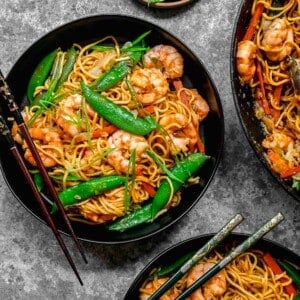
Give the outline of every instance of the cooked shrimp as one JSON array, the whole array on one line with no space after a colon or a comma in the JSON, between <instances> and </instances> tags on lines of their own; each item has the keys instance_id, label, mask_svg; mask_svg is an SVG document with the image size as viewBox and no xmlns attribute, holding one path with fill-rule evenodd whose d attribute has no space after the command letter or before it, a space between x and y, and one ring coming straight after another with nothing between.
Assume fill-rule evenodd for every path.
<instances>
[{"instance_id":1,"label":"cooked shrimp","mask_svg":"<svg viewBox=\"0 0 300 300\"><path fill-rule=\"evenodd\" d=\"M144 66L148 68L157 68L161 69L166 79L172 79L182 77L183 73L183 58L176 48L168 45L157 45L149 50L144 56Z\"/></svg>"},{"instance_id":2,"label":"cooked shrimp","mask_svg":"<svg viewBox=\"0 0 300 300\"><path fill-rule=\"evenodd\" d=\"M64 133L72 137L76 136L78 134L86 129L86 125L83 120L84 110L91 116L95 116L95 113L91 107L87 104L83 103L83 99L81 95L77 94L73 94L59 102L59 106L56 113L56 120L57 124L61 127Z\"/></svg>"},{"instance_id":3,"label":"cooked shrimp","mask_svg":"<svg viewBox=\"0 0 300 300\"><path fill-rule=\"evenodd\" d=\"M134 150L136 151L136 162L138 163L148 146L147 140L144 137L131 134L122 130L118 130L111 135L108 139L110 146L115 149L110 153L107 156L108 163L115 168L118 172L122 173L126 173L128 170L130 153Z\"/></svg>"},{"instance_id":4,"label":"cooked shrimp","mask_svg":"<svg viewBox=\"0 0 300 300\"><path fill-rule=\"evenodd\" d=\"M263 38L261 44L268 58L273 61L280 61L284 60L287 56L291 54L294 40L292 27L288 24L286 18L275 18L272 22L266 29L263 34Z\"/></svg>"},{"instance_id":5,"label":"cooked shrimp","mask_svg":"<svg viewBox=\"0 0 300 300\"><path fill-rule=\"evenodd\" d=\"M281 132L273 131L272 134L268 135L263 141L262 143L263 147L268 148L279 148L285 150L283 151L287 151L290 144L293 143L293 139L289 136L288 136Z\"/></svg>"},{"instance_id":6,"label":"cooked shrimp","mask_svg":"<svg viewBox=\"0 0 300 300\"><path fill-rule=\"evenodd\" d=\"M205 99L200 95L196 89L192 89L194 90L191 90L194 95L194 99L191 104L193 109L197 115L200 122L205 119L210 110L208 105Z\"/></svg>"},{"instance_id":7,"label":"cooked shrimp","mask_svg":"<svg viewBox=\"0 0 300 300\"><path fill-rule=\"evenodd\" d=\"M237 56L237 68L240 78L240 79L243 84L248 83L253 79L256 69L255 63L255 59L257 54L257 48L255 44L251 41L247 40L243 41L242 41L238 43L236 58Z\"/></svg>"},{"instance_id":8,"label":"cooked shrimp","mask_svg":"<svg viewBox=\"0 0 300 300\"><path fill-rule=\"evenodd\" d=\"M226 291L227 289L226 274L224 269L223 269L208 281L200 288L190 295L190 300L209 300L216 299L216 297L222 296ZM187 279L187 287L189 287L209 269L215 265L212 263L198 263L188 272Z\"/></svg>"},{"instance_id":9,"label":"cooked shrimp","mask_svg":"<svg viewBox=\"0 0 300 300\"><path fill-rule=\"evenodd\" d=\"M54 131L49 128L38 128L34 127L29 129L29 133L33 140L37 140L41 141L43 146L50 146L38 150L42 161L45 167L54 167L57 163L57 158L62 155L62 149L63 145L59 133ZM23 147L25 151L24 156L27 161L34 166L37 166L36 162L33 156L26 143L24 141Z\"/></svg>"},{"instance_id":10,"label":"cooked shrimp","mask_svg":"<svg viewBox=\"0 0 300 300\"><path fill-rule=\"evenodd\" d=\"M270 162L270 164L272 168L275 172L280 173L284 172L289 169L289 167L288 163L281 155L277 153L272 149L268 149L267 154L267 156Z\"/></svg>"},{"instance_id":11,"label":"cooked shrimp","mask_svg":"<svg viewBox=\"0 0 300 300\"><path fill-rule=\"evenodd\" d=\"M189 149L187 148L194 146L197 142L197 133L195 128L185 115L178 113L167 115L160 119L159 124L165 128L169 135L172 140L172 142L175 147L175 149L170 148L173 153L177 153L179 150L186 153Z\"/></svg>"},{"instance_id":12,"label":"cooked shrimp","mask_svg":"<svg viewBox=\"0 0 300 300\"><path fill-rule=\"evenodd\" d=\"M139 298L141 300L146 300L162 285L166 282L168 278L159 278L158 280L152 281L148 283L141 289L142 291ZM165 300L172 300L179 296L180 292L179 290L175 288L172 288L164 294L160 299Z\"/></svg>"},{"instance_id":13,"label":"cooked shrimp","mask_svg":"<svg viewBox=\"0 0 300 300\"><path fill-rule=\"evenodd\" d=\"M152 68L148 69L147 68L141 69L140 68L135 70L131 76L131 82L134 88L137 93L138 100L143 104L149 105L153 103L157 100L166 95L169 89L168 83L159 69Z\"/></svg>"}]
</instances>

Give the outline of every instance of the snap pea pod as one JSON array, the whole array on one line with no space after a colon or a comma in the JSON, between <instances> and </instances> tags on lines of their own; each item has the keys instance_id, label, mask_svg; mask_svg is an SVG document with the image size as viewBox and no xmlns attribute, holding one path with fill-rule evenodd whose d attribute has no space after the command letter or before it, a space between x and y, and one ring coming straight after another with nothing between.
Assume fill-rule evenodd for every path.
<instances>
[{"instance_id":1,"label":"snap pea pod","mask_svg":"<svg viewBox=\"0 0 300 300\"><path fill-rule=\"evenodd\" d=\"M196 253L194 252L189 252L178 258L176 261L169 265L161 267L155 272L154 273L152 277L156 277L160 278L166 276L167 276L175 272L186 262Z\"/></svg>"},{"instance_id":2,"label":"snap pea pod","mask_svg":"<svg viewBox=\"0 0 300 300\"><path fill-rule=\"evenodd\" d=\"M52 104L53 100L53 96L56 89L57 83L60 77L62 71L63 65L63 57L61 53L58 53L55 62L53 66L53 71L48 89L47 90L39 99L39 103L35 103L41 106L36 110L34 114L26 124L29 128L33 124L38 117L42 114L45 109L46 108Z\"/></svg>"},{"instance_id":3,"label":"snap pea pod","mask_svg":"<svg viewBox=\"0 0 300 300\"><path fill-rule=\"evenodd\" d=\"M34 98L34 92L36 88L37 87L43 85L49 74L52 68L58 49L56 49L47 55L39 62L32 75L29 81L27 89L27 96L29 103L33 103L32 102Z\"/></svg>"},{"instance_id":4,"label":"snap pea pod","mask_svg":"<svg viewBox=\"0 0 300 300\"><path fill-rule=\"evenodd\" d=\"M291 264L286 261L280 260L279 259L277 260L280 266L286 271L287 275L291 277L292 281L294 282L298 289L300 289L300 274L299 270L298 270Z\"/></svg>"},{"instance_id":5,"label":"snap pea pod","mask_svg":"<svg viewBox=\"0 0 300 300\"><path fill-rule=\"evenodd\" d=\"M103 177L95 178L64 190L59 193L58 196L64 206L72 205L87 199L93 196L95 196L110 190L119 186L125 183L126 178L122 176L116 176L112 175ZM53 203L51 213L57 212L57 207L55 203Z\"/></svg>"},{"instance_id":6,"label":"snap pea pod","mask_svg":"<svg viewBox=\"0 0 300 300\"><path fill-rule=\"evenodd\" d=\"M168 180L164 180L160 185L152 201L141 207L135 210L131 213L110 224L107 226L108 230L121 232L129 229L141 224L152 221L157 214L158 211L166 205L168 201L171 196L171 188L169 185ZM210 157L204 154L200 153L194 153L182 159L172 170L172 173L179 178L184 182L206 162ZM173 192L177 191L182 185L182 183L175 181L171 181L174 186L173 188Z\"/></svg>"},{"instance_id":7,"label":"snap pea pod","mask_svg":"<svg viewBox=\"0 0 300 300\"><path fill-rule=\"evenodd\" d=\"M33 174L33 178L35 185L37 188L39 192L41 192L44 186L44 181L42 176L40 172L37 172Z\"/></svg>"},{"instance_id":8,"label":"snap pea pod","mask_svg":"<svg viewBox=\"0 0 300 300\"><path fill-rule=\"evenodd\" d=\"M193 153L181 160L177 164L171 171L174 177L179 179L182 181L175 180L171 178L163 180L160 185L156 193L152 203L151 216L153 220L159 211L164 208L164 207L168 202L171 196L175 193L182 187L183 183L187 181L210 157L204 154L200 153ZM172 186L169 185L172 184Z\"/></svg>"},{"instance_id":9,"label":"snap pea pod","mask_svg":"<svg viewBox=\"0 0 300 300\"><path fill-rule=\"evenodd\" d=\"M145 135L149 133L158 126L158 125L152 117L148 116L141 118L136 117L135 115L126 109L116 104L104 96L96 92L91 88L83 82L81 82L81 87L84 97L94 110L106 120L117 127L133 134L140 135Z\"/></svg>"},{"instance_id":10,"label":"snap pea pod","mask_svg":"<svg viewBox=\"0 0 300 300\"><path fill-rule=\"evenodd\" d=\"M90 85L96 88L99 92L105 91L113 87L118 83L125 78L126 75L130 73L131 69L141 60L142 54L148 49L145 47L137 48L136 46L143 41L146 36L151 32L149 30L138 37L132 42L125 46L121 48L121 52L126 52L126 59L116 62L108 71L103 74Z\"/></svg>"},{"instance_id":11,"label":"snap pea pod","mask_svg":"<svg viewBox=\"0 0 300 300\"><path fill-rule=\"evenodd\" d=\"M77 58L77 53L75 48L73 47L72 47L67 51L66 56L66 60L63 67L62 72L56 86L55 90L56 92L59 91L63 84L67 79L69 75L73 69L75 63Z\"/></svg>"}]
</instances>

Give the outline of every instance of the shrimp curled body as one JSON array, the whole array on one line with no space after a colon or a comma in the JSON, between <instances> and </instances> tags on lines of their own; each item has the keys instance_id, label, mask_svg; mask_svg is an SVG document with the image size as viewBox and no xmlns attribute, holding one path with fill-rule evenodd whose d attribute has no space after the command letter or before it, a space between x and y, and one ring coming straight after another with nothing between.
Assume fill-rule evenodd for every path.
<instances>
[{"instance_id":1,"label":"shrimp curled body","mask_svg":"<svg viewBox=\"0 0 300 300\"><path fill-rule=\"evenodd\" d=\"M145 68L143 69L136 69L131 76L131 82L137 94L138 99L142 104L147 105L154 103L157 100L166 95L169 89L169 86L167 81L164 77L162 73L159 69L151 68L149 69Z\"/></svg>"},{"instance_id":2,"label":"shrimp curled body","mask_svg":"<svg viewBox=\"0 0 300 300\"><path fill-rule=\"evenodd\" d=\"M54 131L49 128L40 128L34 127L29 129L29 133L33 140L37 140L41 143L41 147L38 148L38 152L45 167L52 167L57 165L57 160L62 154L63 149L63 145L62 141L58 132ZM27 161L34 166L38 166L31 152L26 143L24 142L23 147L25 151L24 156Z\"/></svg>"},{"instance_id":3,"label":"shrimp curled body","mask_svg":"<svg viewBox=\"0 0 300 300\"><path fill-rule=\"evenodd\" d=\"M179 78L183 76L183 58L179 52L173 46L165 45L157 45L149 50L144 56L144 66L147 68L160 68L163 72L165 78L170 79Z\"/></svg>"},{"instance_id":4,"label":"shrimp curled body","mask_svg":"<svg viewBox=\"0 0 300 300\"><path fill-rule=\"evenodd\" d=\"M111 135L108 139L110 145L114 150L110 153L109 153L107 157L109 164L115 168L118 172L122 173L126 173L128 171L130 154L134 149L136 152L136 162L139 162L143 154L148 147L148 144L145 138L141 136L137 136L129 133L122 130L118 130Z\"/></svg>"},{"instance_id":5,"label":"shrimp curled body","mask_svg":"<svg viewBox=\"0 0 300 300\"><path fill-rule=\"evenodd\" d=\"M254 61L256 57L257 53L257 48L255 44L251 41L247 40L243 41L242 41L238 44L236 58L237 56L237 67L241 82L245 84L245 83L249 83L253 78L256 70L255 61Z\"/></svg>"},{"instance_id":6,"label":"shrimp curled body","mask_svg":"<svg viewBox=\"0 0 300 300\"><path fill-rule=\"evenodd\" d=\"M284 60L287 56L291 54L293 46L293 30L291 26L287 23L286 19L276 18L272 22L266 29L263 35L263 38L261 43L266 54L269 59L273 61L280 61Z\"/></svg>"},{"instance_id":7,"label":"shrimp curled body","mask_svg":"<svg viewBox=\"0 0 300 300\"><path fill-rule=\"evenodd\" d=\"M225 270L222 270L209 280L209 281L200 288L190 295L190 300L211 300L216 299L216 297L222 296L226 292L227 288L226 275ZM198 263L188 272L187 279L187 287L191 286L191 285L214 265L213 263Z\"/></svg>"}]
</instances>

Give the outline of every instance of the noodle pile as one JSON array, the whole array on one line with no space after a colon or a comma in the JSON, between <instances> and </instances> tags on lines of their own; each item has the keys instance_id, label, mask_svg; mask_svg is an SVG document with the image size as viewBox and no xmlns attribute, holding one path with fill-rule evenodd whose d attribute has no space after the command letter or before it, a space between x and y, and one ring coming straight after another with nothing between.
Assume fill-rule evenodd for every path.
<instances>
[{"instance_id":1,"label":"noodle pile","mask_svg":"<svg viewBox=\"0 0 300 300\"><path fill-rule=\"evenodd\" d=\"M170 78L165 79L161 68L146 68L142 61L138 63L126 77L112 88L102 92L104 96L138 116L152 116L158 124L163 122L167 123L144 137L136 136L120 130L93 111L82 95L80 87L81 80L90 85L117 62L128 59L125 54L121 52L121 48L114 36L107 36L101 40L83 47L74 43L78 55L73 70L55 98L54 102L37 118L30 127L30 133L48 170L49 174L55 183L58 192L82 182L97 177L120 174L129 177L128 186L122 186L100 195L95 196L77 204L67 207L67 214L74 220L95 223L103 223L120 217L137 207L153 196L162 179L166 176L159 166L145 151L152 150L167 168L172 168L179 159L191 153L199 151L196 144L200 118L197 114L199 99L207 106L206 102L195 90L182 87L176 90L173 86ZM24 109L25 121L29 121L43 104L39 106L29 106ZM15 139L22 144L25 151L25 157L34 167L35 163L23 140L15 132ZM50 76L43 86L38 87L35 92L36 98L48 90L50 83ZM177 205L181 200L180 191L173 195L168 207ZM130 194L130 204L128 208L124 202L125 193ZM175 66L184 63L180 60L176 60L180 55L175 52ZM189 179L189 184L199 183L199 177ZM105 50L96 48L104 44L110 46ZM136 156L133 166L129 167L133 160L132 155L133 151ZM186 95L187 103L182 100L182 92ZM61 50L59 55L66 55Z\"/></svg>"},{"instance_id":2,"label":"noodle pile","mask_svg":"<svg viewBox=\"0 0 300 300\"><path fill-rule=\"evenodd\" d=\"M285 272L279 275L275 275L271 269L263 262L263 251L254 249L246 252L242 254L222 270L222 275L217 274L199 289L193 293L201 293L197 299L235 300L280 299L292 299L293 297L285 292L284 286L291 283L291 279L287 276ZM140 289L140 299L145 299L162 285L168 279L167 277L161 278L156 278L152 279L147 279ZM190 275L189 271L171 288L159 300L164 300L175 299L171 297L180 295L187 287L187 283ZM202 260L197 264L216 264L223 256L223 251L216 250ZM218 295L219 291L222 295Z\"/></svg>"},{"instance_id":3,"label":"noodle pile","mask_svg":"<svg viewBox=\"0 0 300 300\"><path fill-rule=\"evenodd\" d=\"M300 70L300 50L299 46L300 38L300 3L296 0L281 1L268 0L264 1L254 0L252 7L252 15L260 16L254 29L249 23L248 33L238 45L237 54L237 66L241 83L249 85L252 89L252 94L256 101L255 112L256 117L262 122L265 133L265 138L262 143L265 150L265 156L272 170L284 179L293 181L294 188L300 190L300 95L297 86L300 80L299 76L293 76L292 69L292 64L296 65L296 69Z\"/></svg>"}]
</instances>

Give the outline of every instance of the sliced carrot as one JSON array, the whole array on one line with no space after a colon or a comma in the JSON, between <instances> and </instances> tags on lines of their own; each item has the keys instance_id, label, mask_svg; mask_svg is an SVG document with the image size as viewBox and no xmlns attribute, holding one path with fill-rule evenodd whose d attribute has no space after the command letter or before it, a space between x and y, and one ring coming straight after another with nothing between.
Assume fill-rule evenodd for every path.
<instances>
[{"instance_id":1,"label":"sliced carrot","mask_svg":"<svg viewBox=\"0 0 300 300\"><path fill-rule=\"evenodd\" d=\"M295 166L295 167L288 169L282 172L281 171L280 177L283 178L288 178L298 173L300 173L300 166Z\"/></svg>"},{"instance_id":2,"label":"sliced carrot","mask_svg":"<svg viewBox=\"0 0 300 300\"><path fill-rule=\"evenodd\" d=\"M264 252L263 259L264 261L267 265L273 272L276 275L282 274L284 272L279 265L272 255L268 252L266 252L265 254ZM285 291L290 295L296 295L297 291L295 287L291 284L289 284L284 286ZM281 282L283 283L287 281L287 279L283 278L281 278Z\"/></svg>"},{"instance_id":3,"label":"sliced carrot","mask_svg":"<svg viewBox=\"0 0 300 300\"><path fill-rule=\"evenodd\" d=\"M273 94L275 104L278 105L280 104L280 100L283 86L282 84L277 86L276 86L274 90L274 96Z\"/></svg>"},{"instance_id":4,"label":"sliced carrot","mask_svg":"<svg viewBox=\"0 0 300 300\"><path fill-rule=\"evenodd\" d=\"M152 114L150 113L154 113L154 105L146 105L148 106L144 106L140 111L139 109L138 115L142 117L149 115L149 113Z\"/></svg>"},{"instance_id":5,"label":"sliced carrot","mask_svg":"<svg viewBox=\"0 0 300 300\"><path fill-rule=\"evenodd\" d=\"M262 100L262 106L264 110L265 114L269 115L271 113L268 101L267 102L266 96L264 84L263 73L262 67L260 63L258 61L257 66L257 75L259 80L260 90L261 88Z\"/></svg>"},{"instance_id":6,"label":"sliced carrot","mask_svg":"<svg viewBox=\"0 0 300 300\"><path fill-rule=\"evenodd\" d=\"M114 132L118 129L116 126L112 125L109 125L105 127L100 129L95 129L97 130L93 131L92 136L94 138L96 138L104 134L104 133L108 134L112 134Z\"/></svg>"},{"instance_id":7,"label":"sliced carrot","mask_svg":"<svg viewBox=\"0 0 300 300\"><path fill-rule=\"evenodd\" d=\"M243 40L252 40L254 33L256 29L256 27L262 15L264 8L264 4L262 3L258 3L253 14L246 32L244 36Z\"/></svg>"},{"instance_id":8,"label":"sliced carrot","mask_svg":"<svg viewBox=\"0 0 300 300\"><path fill-rule=\"evenodd\" d=\"M142 185L144 189L149 195L150 197L154 197L154 196L156 193L156 191L153 186L148 183L144 182L142 182Z\"/></svg>"}]
</instances>

